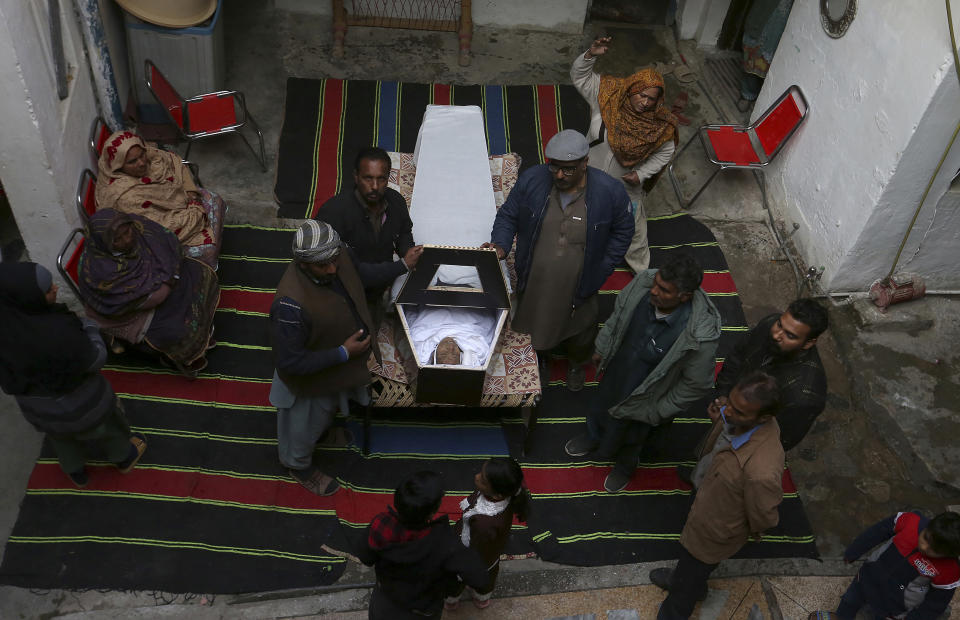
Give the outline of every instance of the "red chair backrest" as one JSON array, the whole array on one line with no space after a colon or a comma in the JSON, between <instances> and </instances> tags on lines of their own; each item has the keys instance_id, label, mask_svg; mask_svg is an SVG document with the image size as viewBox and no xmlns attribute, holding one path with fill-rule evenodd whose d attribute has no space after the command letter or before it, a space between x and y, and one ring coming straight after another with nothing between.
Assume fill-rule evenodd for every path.
<instances>
[{"instance_id":1,"label":"red chair backrest","mask_svg":"<svg viewBox=\"0 0 960 620\"><path fill-rule=\"evenodd\" d=\"M148 73L148 85L158 100L178 126L182 129L184 128L183 115L184 103L183 99L172 85L152 62L147 61L146 66Z\"/></svg>"},{"instance_id":2,"label":"red chair backrest","mask_svg":"<svg viewBox=\"0 0 960 620\"><path fill-rule=\"evenodd\" d=\"M96 179L90 170L84 170L81 180L80 189L78 197L79 202L87 216L92 216L96 211L96 201L95 197L96 187Z\"/></svg>"},{"instance_id":3,"label":"red chair backrest","mask_svg":"<svg viewBox=\"0 0 960 620\"><path fill-rule=\"evenodd\" d=\"M189 103L189 123L191 132L215 132L237 123L237 115L233 97L214 94L203 95L201 101Z\"/></svg>"},{"instance_id":4,"label":"red chair backrest","mask_svg":"<svg viewBox=\"0 0 960 620\"><path fill-rule=\"evenodd\" d=\"M94 147L98 158L101 153L104 145L106 141L111 134L109 127L104 123L102 119L98 117L96 120L96 126L94 138Z\"/></svg>"},{"instance_id":5,"label":"red chair backrest","mask_svg":"<svg viewBox=\"0 0 960 620\"><path fill-rule=\"evenodd\" d=\"M784 141L804 118L794 98L792 92L788 92L787 96L772 110L762 119L755 129L756 134L768 158L772 158L775 153Z\"/></svg>"}]
</instances>

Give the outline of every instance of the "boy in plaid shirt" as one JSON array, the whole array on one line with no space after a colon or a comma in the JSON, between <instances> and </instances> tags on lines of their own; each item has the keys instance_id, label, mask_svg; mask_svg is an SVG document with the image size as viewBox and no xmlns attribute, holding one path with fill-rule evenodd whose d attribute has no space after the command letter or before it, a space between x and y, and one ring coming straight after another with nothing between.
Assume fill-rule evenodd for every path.
<instances>
[{"instance_id":1,"label":"boy in plaid shirt","mask_svg":"<svg viewBox=\"0 0 960 620\"><path fill-rule=\"evenodd\" d=\"M429 471L419 471L404 479L394 493L394 506L377 515L368 526L364 547L357 555L365 565L376 567L377 583L371 596L369 618L389 620L436 618L442 617L444 593L459 580L474 588L485 586L488 577L485 564L476 552L462 545L445 514L435 517L444 494L439 474Z\"/></svg>"}]
</instances>

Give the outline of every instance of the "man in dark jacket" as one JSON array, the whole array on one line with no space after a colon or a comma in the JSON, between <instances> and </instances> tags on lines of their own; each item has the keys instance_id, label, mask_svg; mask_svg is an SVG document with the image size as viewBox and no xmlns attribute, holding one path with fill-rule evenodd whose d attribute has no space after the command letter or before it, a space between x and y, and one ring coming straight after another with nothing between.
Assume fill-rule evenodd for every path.
<instances>
[{"instance_id":1,"label":"man in dark jacket","mask_svg":"<svg viewBox=\"0 0 960 620\"><path fill-rule=\"evenodd\" d=\"M565 348L569 361L567 387L572 391L583 389L584 365L592 356L599 318L597 292L615 268L621 263L633 236L634 224L630 211L630 201L620 181L588 165L589 144L584 136L573 130L564 130L553 137L543 151L549 163L532 167L523 173L496 217L488 247L495 247L501 260L508 253L516 237L516 268L518 279L518 306L512 322L512 330L530 334L534 348L543 361L550 349Z\"/></svg>"},{"instance_id":2,"label":"man in dark jacket","mask_svg":"<svg viewBox=\"0 0 960 620\"><path fill-rule=\"evenodd\" d=\"M412 233L412 224L406 202L400 193L388 187L391 161L386 151L377 147L367 147L360 150L355 160L354 187L342 191L325 202L317 213L317 219L329 223L337 232L345 243L353 249L359 261L373 264L394 263L399 275L415 265L423 248L414 244ZM376 312L374 318L378 323L379 302L387 285L366 288L367 297ZM401 258L394 262L394 253Z\"/></svg>"},{"instance_id":3,"label":"man in dark jacket","mask_svg":"<svg viewBox=\"0 0 960 620\"><path fill-rule=\"evenodd\" d=\"M731 389L738 379L756 370L761 370L775 377L781 391L783 404L777 415L784 450L790 450L801 441L825 406L827 391L826 375L816 347L817 338L828 328L828 317L826 309L813 299L805 298L793 301L785 312L765 317L739 341L733 352L726 358L716 383L717 405L725 405Z\"/></svg>"},{"instance_id":4,"label":"man in dark jacket","mask_svg":"<svg viewBox=\"0 0 960 620\"><path fill-rule=\"evenodd\" d=\"M364 297L364 284L379 285L391 280L390 265L374 265L355 262L330 224L309 219L297 229L293 242L294 260L286 270L277 288L270 315L276 367L269 399L278 409L278 441L279 459L301 485L317 495L329 495L339 490L338 482L311 462L315 443L331 426L335 412L346 410L349 399L364 405L370 400L365 387L371 382L367 364L370 353L372 321Z\"/></svg>"},{"instance_id":5,"label":"man in dark jacket","mask_svg":"<svg viewBox=\"0 0 960 620\"><path fill-rule=\"evenodd\" d=\"M439 475L430 471L419 471L401 481L394 494L394 506L376 516L368 527L363 547L357 555L364 564L375 567L377 579L370 601L369 618L379 620L398 620L442 617L444 593L456 586L457 578L470 587L482 588L488 580L487 568L477 552L463 545L445 514L433 518L439 508L444 493Z\"/></svg>"}]
</instances>

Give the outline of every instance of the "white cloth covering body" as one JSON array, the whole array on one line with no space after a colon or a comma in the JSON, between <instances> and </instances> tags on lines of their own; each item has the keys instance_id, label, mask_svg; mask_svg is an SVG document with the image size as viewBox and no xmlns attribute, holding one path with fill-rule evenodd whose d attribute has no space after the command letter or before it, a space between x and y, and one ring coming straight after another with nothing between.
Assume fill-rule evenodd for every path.
<instances>
[{"instance_id":1,"label":"white cloth covering body","mask_svg":"<svg viewBox=\"0 0 960 620\"><path fill-rule=\"evenodd\" d=\"M426 307L422 311L415 308L406 311L405 315L413 344L416 349L418 360L421 365L435 364L434 355L437 346L443 338L452 337L463 352L460 366L484 367L495 344L494 340L496 327L495 311L453 307Z\"/></svg>"}]
</instances>

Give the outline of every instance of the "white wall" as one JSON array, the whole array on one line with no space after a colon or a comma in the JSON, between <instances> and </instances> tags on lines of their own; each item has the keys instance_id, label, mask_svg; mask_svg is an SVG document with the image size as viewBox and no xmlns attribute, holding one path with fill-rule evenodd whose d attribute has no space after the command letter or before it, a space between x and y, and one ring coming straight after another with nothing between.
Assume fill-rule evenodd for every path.
<instances>
[{"instance_id":1,"label":"white wall","mask_svg":"<svg viewBox=\"0 0 960 620\"><path fill-rule=\"evenodd\" d=\"M71 75L69 97L63 101L58 100L47 36L40 32L31 8L33 2L45 9L47 3L39 0L0 0L0 107L0 176L19 230L25 242L30 259L45 265L54 272L57 251L78 217L73 206L75 189L80 172L89 160L86 144L89 125L96 111L89 70L84 62L81 41L71 3L61 3L64 40Z\"/></svg>"},{"instance_id":2,"label":"white wall","mask_svg":"<svg viewBox=\"0 0 960 620\"><path fill-rule=\"evenodd\" d=\"M788 221L798 221L802 227L795 237L808 264L825 267L824 285L829 291L865 290L873 280L886 275L924 189L959 119L960 101L943 4L939 2L908 3L897 0L877 0L859 4L858 14L844 37L831 40L820 26L818 1L797 0L753 113L758 115L793 82L801 86L812 108L806 123L767 171L771 201ZM939 243L925 243L923 264L930 269L958 261L957 247ZM925 204L935 205L960 164L960 150L955 150ZM935 288L960 288L960 278L944 271ZM918 226L929 223L929 216L921 216ZM918 243L925 225L912 243Z\"/></svg>"},{"instance_id":3,"label":"white wall","mask_svg":"<svg viewBox=\"0 0 960 620\"><path fill-rule=\"evenodd\" d=\"M589 0L472 0L472 18L475 25L575 33L582 32ZM331 15L331 3L327 1L307 0L275 0L275 8L282 10L323 15ZM345 5L349 7L349 0L344 0Z\"/></svg>"},{"instance_id":4,"label":"white wall","mask_svg":"<svg viewBox=\"0 0 960 620\"><path fill-rule=\"evenodd\" d=\"M676 20L678 25L678 35L680 39L695 39L699 48L707 49L716 47L731 0L678 0Z\"/></svg>"}]
</instances>

